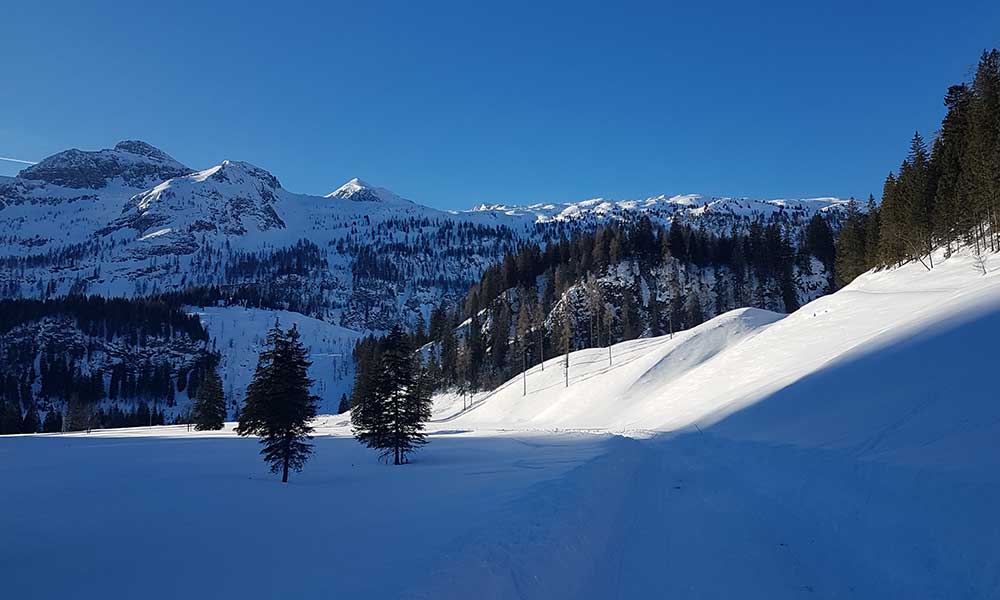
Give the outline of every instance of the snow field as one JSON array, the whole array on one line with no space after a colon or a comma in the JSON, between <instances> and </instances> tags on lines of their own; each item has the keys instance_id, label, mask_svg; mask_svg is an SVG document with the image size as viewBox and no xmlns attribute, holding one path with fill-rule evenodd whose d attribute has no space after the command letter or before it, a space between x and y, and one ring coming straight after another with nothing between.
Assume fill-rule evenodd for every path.
<instances>
[{"instance_id":1,"label":"snow field","mask_svg":"<svg viewBox=\"0 0 1000 600\"><path fill-rule=\"evenodd\" d=\"M105 597L110 584L95 573L111 571L115 595L157 598L192 594L216 597L529 598L994 598L1000 596L1000 395L996 390L996 341L1000 336L1000 257L989 256L986 276L976 272L971 256L958 253L928 272L918 264L863 276L848 287L786 316L755 310L733 311L676 336L616 344L609 367L606 348L572 353L569 388L558 356L527 373L527 396L516 377L495 392L474 396L469 410L455 394L436 397L430 442L406 468L385 467L351 438L347 415L319 417L315 458L284 487L264 469L254 441L172 427L0 439L0 527L5 533L0 562L13 597Z\"/></svg>"}]
</instances>

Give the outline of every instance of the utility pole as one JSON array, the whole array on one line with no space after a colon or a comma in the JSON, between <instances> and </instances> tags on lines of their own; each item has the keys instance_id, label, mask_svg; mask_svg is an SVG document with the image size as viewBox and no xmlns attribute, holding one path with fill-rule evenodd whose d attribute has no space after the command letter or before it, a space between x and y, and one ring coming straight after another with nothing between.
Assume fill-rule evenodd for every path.
<instances>
[{"instance_id":1,"label":"utility pole","mask_svg":"<svg viewBox=\"0 0 1000 600\"><path fill-rule=\"evenodd\" d=\"M612 365L612 320L610 317L608 320L608 340L609 362L609 367L613 366Z\"/></svg>"},{"instance_id":2,"label":"utility pole","mask_svg":"<svg viewBox=\"0 0 1000 600\"><path fill-rule=\"evenodd\" d=\"M527 347L522 352L522 373L523 387L522 396L526 396L526 377L527 365L526 361Z\"/></svg>"},{"instance_id":3,"label":"utility pole","mask_svg":"<svg viewBox=\"0 0 1000 600\"><path fill-rule=\"evenodd\" d=\"M569 381L569 344L567 340L567 345L566 349L564 371L565 369L565 387L569 388L568 387Z\"/></svg>"},{"instance_id":4,"label":"utility pole","mask_svg":"<svg viewBox=\"0 0 1000 600\"><path fill-rule=\"evenodd\" d=\"M539 331L539 344L541 360L541 370L544 371L544 364L545 360L544 355L544 323Z\"/></svg>"}]
</instances>

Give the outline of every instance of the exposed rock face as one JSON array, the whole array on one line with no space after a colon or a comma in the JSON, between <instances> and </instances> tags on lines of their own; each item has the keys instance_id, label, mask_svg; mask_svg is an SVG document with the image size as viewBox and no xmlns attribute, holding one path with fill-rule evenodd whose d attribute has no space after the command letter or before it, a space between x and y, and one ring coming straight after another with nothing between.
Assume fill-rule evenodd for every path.
<instances>
[{"instance_id":1,"label":"exposed rock face","mask_svg":"<svg viewBox=\"0 0 1000 600\"><path fill-rule=\"evenodd\" d=\"M146 187L168 179L190 173L191 169L178 162L162 151L142 141L128 140L117 144L114 149L87 151L72 149L59 153L21 171L19 178L42 181L51 184L74 189L101 189L111 181L118 178L127 186L137 188Z\"/></svg>"}]
</instances>

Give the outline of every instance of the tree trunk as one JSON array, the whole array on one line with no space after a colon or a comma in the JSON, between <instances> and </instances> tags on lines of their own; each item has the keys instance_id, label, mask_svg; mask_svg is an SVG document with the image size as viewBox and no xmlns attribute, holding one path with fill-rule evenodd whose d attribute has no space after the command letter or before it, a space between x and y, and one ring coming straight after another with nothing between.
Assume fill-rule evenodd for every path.
<instances>
[{"instance_id":1,"label":"tree trunk","mask_svg":"<svg viewBox=\"0 0 1000 600\"><path fill-rule=\"evenodd\" d=\"M395 447L394 448L394 465L400 465L400 456L399 447L397 446Z\"/></svg>"},{"instance_id":2,"label":"tree trunk","mask_svg":"<svg viewBox=\"0 0 1000 600\"><path fill-rule=\"evenodd\" d=\"M287 483L288 479L289 460L287 454L283 460L283 466L282 483Z\"/></svg>"}]
</instances>

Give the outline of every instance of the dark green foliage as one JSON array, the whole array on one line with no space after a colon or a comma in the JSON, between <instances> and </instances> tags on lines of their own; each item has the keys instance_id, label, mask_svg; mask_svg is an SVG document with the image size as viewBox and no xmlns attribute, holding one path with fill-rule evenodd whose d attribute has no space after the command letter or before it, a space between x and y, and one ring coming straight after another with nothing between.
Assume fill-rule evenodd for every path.
<instances>
[{"instance_id":1,"label":"dark green foliage","mask_svg":"<svg viewBox=\"0 0 1000 600\"><path fill-rule=\"evenodd\" d=\"M62 431L63 427L63 418L61 412L54 410L49 410L46 414L42 426L42 432L49 433Z\"/></svg>"},{"instance_id":2,"label":"dark green foliage","mask_svg":"<svg viewBox=\"0 0 1000 600\"><path fill-rule=\"evenodd\" d=\"M223 388L223 383L216 370L213 369L207 373L199 388L192 407L192 417L196 430L219 430L223 428L226 415L226 400Z\"/></svg>"},{"instance_id":3,"label":"dark green foliage","mask_svg":"<svg viewBox=\"0 0 1000 600\"><path fill-rule=\"evenodd\" d=\"M63 431L88 431L95 426L95 406L83 400L79 396L73 395L67 403L66 413L63 419Z\"/></svg>"},{"instance_id":4,"label":"dark green foliage","mask_svg":"<svg viewBox=\"0 0 1000 600\"><path fill-rule=\"evenodd\" d=\"M805 231L805 243L804 248L805 252L815 257L821 261L828 270L833 268L835 256L835 245L833 233L826 219L817 214L809 222Z\"/></svg>"},{"instance_id":5,"label":"dark green foliage","mask_svg":"<svg viewBox=\"0 0 1000 600\"><path fill-rule=\"evenodd\" d=\"M949 86L944 101L947 111L930 151L918 132L912 137L907 155L896 172L886 176L880 207L870 197L864 215L852 207L837 242L837 285L842 286L867 269L891 267L911 261L918 261L928 269L933 269L933 250L943 247L947 257L958 245L967 244L976 252L1000 251L1000 51L994 49L983 54L971 84Z\"/></svg>"},{"instance_id":6,"label":"dark green foliage","mask_svg":"<svg viewBox=\"0 0 1000 600\"><path fill-rule=\"evenodd\" d=\"M36 433L41 431L42 425L38 412L34 404L30 405L25 414L22 423L22 432L27 433Z\"/></svg>"},{"instance_id":7,"label":"dark green foliage","mask_svg":"<svg viewBox=\"0 0 1000 600\"><path fill-rule=\"evenodd\" d=\"M0 434L16 434L24 432L23 427L22 411L19 403L15 400L9 400L0 406Z\"/></svg>"},{"instance_id":8,"label":"dark green foliage","mask_svg":"<svg viewBox=\"0 0 1000 600\"><path fill-rule=\"evenodd\" d=\"M376 364L359 371L352 408L352 424L356 438L363 444L379 451L379 459L387 461L391 455L395 466L408 462L408 455L427 441L422 428L431 415L431 386L428 376L420 367L418 360L408 343L406 334L397 325L381 343L382 350L379 354Z\"/></svg>"},{"instance_id":9,"label":"dark green foliage","mask_svg":"<svg viewBox=\"0 0 1000 600\"><path fill-rule=\"evenodd\" d=\"M22 429L51 431L63 429L62 412L73 413L66 426L76 429L144 426L164 423L164 408L176 404L176 392L182 380L193 398L198 382L218 358L205 348L208 336L197 317L187 314L179 307L163 300L137 299L132 300L77 296L45 300L0 300L0 386L0 408L16 398L23 416ZM172 350L189 355L186 363L176 364ZM95 354L103 354L106 360L93 358ZM69 410L70 400L79 405ZM156 348L165 349L162 354L155 353Z\"/></svg>"},{"instance_id":10,"label":"dark green foliage","mask_svg":"<svg viewBox=\"0 0 1000 600\"><path fill-rule=\"evenodd\" d=\"M252 380L248 388L236 433L242 436L259 435L262 446L261 453L273 473L282 472L282 482L287 482L289 470L300 471L312 453L312 445L308 443L313 431L310 422L316 415L318 398L310 394L311 381L308 376L309 361L307 352L300 340L300 335L294 327L284 332L277 323L268 333L265 347L261 354Z\"/></svg>"},{"instance_id":11,"label":"dark green foliage","mask_svg":"<svg viewBox=\"0 0 1000 600\"><path fill-rule=\"evenodd\" d=\"M842 228L836 244L836 262L835 267L836 287L842 287L850 282L859 275L868 270L868 262L866 254L867 219L868 215L861 213L857 204L853 200L849 203L847 214L844 219Z\"/></svg>"},{"instance_id":12,"label":"dark green foliage","mask_svg":"<svg viewBox=\"0 0 1000 600\"><path fill-rule=\"evenodd\" d=\"M137 339L148 337L168 337L172 332L185 333L193 340L208 341L208 335L197 316L186 314L176 306L157 300L132 300L117 298L108 299L95 296L69 296L52 300L0 299L0 334L8 332L16 326L38 320L43 317L57 315L70 316L84 333L95 337Z\"/></svg>"}]
</instances>

